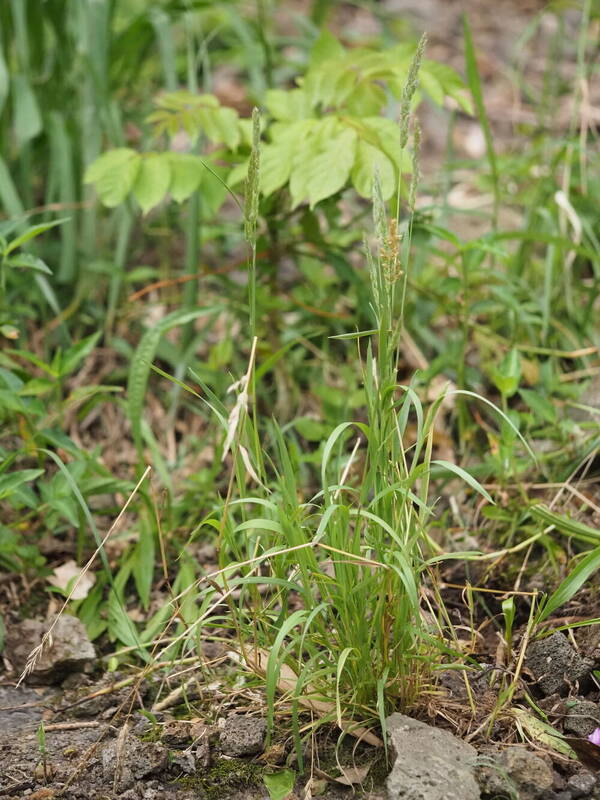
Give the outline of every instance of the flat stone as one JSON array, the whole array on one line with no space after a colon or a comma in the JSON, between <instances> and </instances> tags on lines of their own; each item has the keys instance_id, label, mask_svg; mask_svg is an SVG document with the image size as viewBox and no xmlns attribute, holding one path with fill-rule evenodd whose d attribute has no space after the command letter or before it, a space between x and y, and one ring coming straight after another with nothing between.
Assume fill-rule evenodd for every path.
<instances>
[{"instance_id":1,"label":"flat stone","mask_svg":"<svg viewBox=\"0 0 600 800\"><path fill-rule=\"evenodd\" d=\"M580 656L562 632L557 632L548 637L534 642L528 646L526 656L526 665L535 678L538 686L545 696L556 692L560 694L565 692L572 686L586 680L589 676L592 666L590 662Z\"/></svg>"},{"instance_id":2,"label":"flat stone","mask_svg":"<svg viewBox=\"0 0 600 800\"><path fill-rule=\"evenodd\" d=\"M564 730L584 739L598 727L600 727L600 709L597 703L586 700L578 700L568 705L567 712L563 724Z\"/></svg>"},{"instance_id":3,"label":"flat stone","mask_svg":"<svg viewBox=\"0 0 600 800\"><path fill-rule=\"evenodd\" d=\"M102 767L104 779L113 782L116 791L120 793L130 789L136 781L165 769L168 762L168 751L161 743L142 742L132 735L127 733L124 742L118 737L105 745L102 751Z\"/></svg>"},{"instance_id":4,"label":"flat stone","mask_svg":"<svg viewBox=\"0 0 600 800\"><path fill-rule=\"evenodd\" d=\"M567 788L573 798L591 798L597 786L597 779L591 772L583 770L569 777L567 784Z\"/></svg>"},{"instance_id":5,"label":"flat stone","mask_svg":"<svg viewBox=\"0 0 600 800\"><path fill-rule=\"evenodd\" d=\"M7 628L4 654L10 661L17 672L22 673L25 668L31 653L40 645L43 637L57 619L51 634L50 643L46 644L36 660L33 668L26 677L26 682L33 685L49 685L61 682L70 673L83 671L89 668L96 658L95 650L81 621L71 615L63 614L58 619L54 616L45 621L30 619Z\"/></svg>"},{"instance_id":6,"label":"flat stone","mask_svg":"<svg viewBox=\"0 0 600 800\"><path fill-rule=\"evenodd\" d=\"M45 690L23 687L0 686L0 730L3 734L14 735L19 731L27 728L35 730L42 719L42 695L37 693Z\"/></svg>"},{"instance_id":7,"label":"flat stone","mask_svg":"<svg viewBox=\"0 0 600 800\"><path fill-rule=\"evenodd\" d=\"M456 737L448 731L431 726L396 712L388 718L387 723L391 748L395 759L386 784L390 800L480 800L480 791L475 776L477 752L472 746Z\"/></svg>"},{"instance_id":8,"label":"flat stone","mask_svg":"<svg viewBox=\"0 0 600 800\"><path fill-rule=\"evenodd\" d=\"M220 733L220 747L225 755L236 757L252 756L260 753L264 750L264 746L267 728L266 721L262 718L235 714L231 714L225 721Z\"/></svg>"},{"instance_id":9,"label":"flat stone","mask_svg":"<svg viewBox=\"0 0 600 800\"><path fill-rule=\"evenodd\" d=\"M521 800L535 800L550 797L554 781L554 775L552 770L544 760L522 746L515 746L506 749L486 759L486 764L478 768L478 779L482 790L486 796L511 797L517 797Z\"/></svg>"}]
</instances>

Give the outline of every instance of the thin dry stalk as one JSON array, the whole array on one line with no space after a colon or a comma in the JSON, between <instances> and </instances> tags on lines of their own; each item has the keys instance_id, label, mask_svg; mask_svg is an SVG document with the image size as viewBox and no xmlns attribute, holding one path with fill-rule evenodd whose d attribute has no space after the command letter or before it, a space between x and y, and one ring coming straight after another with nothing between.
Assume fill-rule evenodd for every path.
<instances>
[{"instance_id":1,"label":"thin dry stalk","mask_svg":"<svg viewBox=\"0 0 600 800\"><path fill-rule=\"evenodd\" d=\"M34 669L45 647L51 648L52 644L52 633L58 622L65 610L80 582L89 570L96 557L119 524L131 502L139 489L141 485L151 471L151 467L147 466L143 474L129 496L119 514L111 526L108 532L103 539L81 571L62 606L48 630L44 635L39 645L34 648L28 657L25 667L16 684L18 687Z\"/></svg>"}]
</instances>

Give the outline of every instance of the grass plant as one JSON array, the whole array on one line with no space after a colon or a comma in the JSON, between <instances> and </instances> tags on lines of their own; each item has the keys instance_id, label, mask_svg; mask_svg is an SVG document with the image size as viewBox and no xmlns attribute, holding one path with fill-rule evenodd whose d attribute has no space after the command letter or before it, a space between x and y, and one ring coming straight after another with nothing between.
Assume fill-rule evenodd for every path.
<instances>
[{"instance_id":1,"label":"grass plant","mask_svg":"<svg viewBox=\"0 0 600 800\"><path fill-rule=\"evenodd\" d=\"M311 22L290 39L262 1L254 14L239 13L240 4L114 3L42 4L12 0L0 8L0 250L0 480L0 566L34 585L55 567L47 536L96 574L96 585L82 601L66 598L64 608L80 616L111 668L137 659L148 672L197 662L206 636L235 646L244 680L264 687L270 729L285 718L301 764L306 740L325 724L379 745L388 713L437 701L436 672L476 664L482 629L496 627L498 700L483 721L470 695L475 737L512 712L515 730L533 730L520 704L526 644L556 627L556 616L585 592L600 567L600 543L590 494L600 439L596 422L572 417L582 382L597 374L599 341L595 317L600 279L598 155L587 100L594 72L592 34L600 21L590 0L583 0L574 64L575 100L561 129L547 113L562 104L569 86L549 75L540 89L515 70L514 81L537 110L513 129L528 145L520 149L497 142L472 32L464 21L466 84L448 66L426 59L425 38L378 47L347 47L315 23L334 16L335 2L313 2ZM485 142L484 164L450 154L439 182L449 187L459 182L483 202L477 214L420 197L420 135L416 113L426 94L438 108L452 103L455 122L478 122ZM237 111L216 90L222 67L234 64L245 95ZM568 37L557 35L550 43L552 58L569 62ZM449 562L466 564L465 580L445 583ZM535 570L545 574L547 592L527 589ZM201 542L215 542L215 562L197 557ZM525 48L541 22L535 17L517 47ZM446 605L457 585L467 602ZM476 546L455 544L460 535L476 535ZM106 521L123 518L131 522L122 532Z\"/></svg>"}]
</instances>

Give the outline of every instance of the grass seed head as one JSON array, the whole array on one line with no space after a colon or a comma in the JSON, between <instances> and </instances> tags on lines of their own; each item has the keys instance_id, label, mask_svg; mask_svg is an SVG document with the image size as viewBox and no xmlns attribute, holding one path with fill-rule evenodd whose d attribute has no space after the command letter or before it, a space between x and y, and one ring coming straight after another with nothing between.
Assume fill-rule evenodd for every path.
<instances>
[{"instance_id":1,"label":"grass seed head","mask_svg":"<svg viewBox=\"0 0 600 800\"><path fill-rule=\"evenodd\" d=\"M260 159L260 111L255 107L252 113L252 145L246 182L244 218L244 231L246 240L254 246L256 242L256 235L258 215L259 197Z\"/></svg>"},{"instance_id":2,"label":"grass seed head","mask_svg":"<svg viewBox=\"0 0 600 800\"><path fill-rule=\"evenodd\" d=\"M426 34L423 34L420 39L408 70L407 79L402 91L400 111L400 142L402 149L406 146L408 139L410 112L411 110L411 103L418 86L418 75L422 60L427 40Z\"/></svg>"}]
</instances>

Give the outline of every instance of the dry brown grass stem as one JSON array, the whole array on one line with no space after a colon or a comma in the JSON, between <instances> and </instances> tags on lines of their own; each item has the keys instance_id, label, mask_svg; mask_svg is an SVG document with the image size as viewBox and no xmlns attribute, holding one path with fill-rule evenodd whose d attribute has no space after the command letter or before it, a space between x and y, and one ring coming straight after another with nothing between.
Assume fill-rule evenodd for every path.
<instances>
[{"instance_id":1,"label":"dry brown grass stem","mask_svg":"<svg viewBox=\"0 0 600 800\"><path fill-rule=\"evenodd\" d=\"M62 615L71 599L77 587L83 578L90 569L98 554L103 548L105 544L118 526L134 497L142 484L151 471L151 467L147 466L143 474L130 494L121 510L109 530L83 568L80 574L75 581L68 595L50 627L43 636L39 645L30 652L24 669L16 685L19 686L33 670L45 647L52 647L52 633Z\"/></svg>"}]
</instances>

